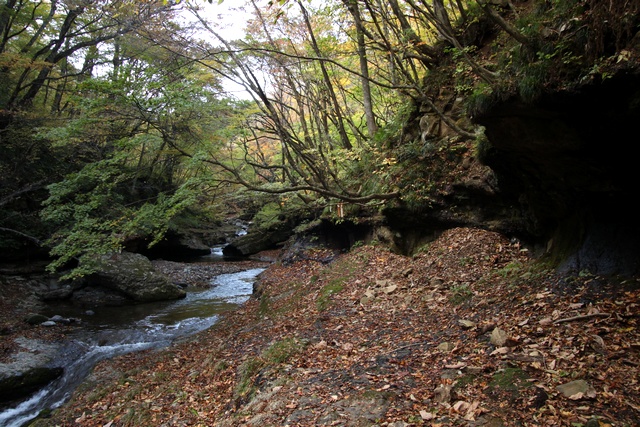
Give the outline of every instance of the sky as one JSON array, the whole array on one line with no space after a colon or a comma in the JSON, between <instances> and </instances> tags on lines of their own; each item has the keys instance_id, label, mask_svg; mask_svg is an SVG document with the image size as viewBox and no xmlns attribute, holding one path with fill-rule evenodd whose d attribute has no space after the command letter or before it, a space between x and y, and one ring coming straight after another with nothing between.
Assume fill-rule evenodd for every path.
<instances>
[{"instance_id":1,"label":"sky","mask_svg":"<svg viewBox=\"0 0 640 427\"><path fill-rule=\"evenodd\" d=\"M216 0L214 0L210 3L204 0L199 0L197 3L200 8L199 14L214 25L211 26L226 40L234 40L244 38L246 23L251 15L242 10L241 6L245 2L238 0L226 0L220 3ZM242 86L230 81L226 80L222 82L225 91L240 99L252 99L250 94ZM185 12L185 19L190 21L196 19L189 12ZM212 35L203 35L208 40L212 40Z\"/></svg>"},{"instance_id":2,"label":"sky","mask_svg":"<svg viewBox=\"0 0 640 427\"><path fill-rule=\"evenodd\" d=\"M224 37L229 40L243 38L246 22L251 15L241 9L245 1L237 0L226 0L219 4L217 0L213 0L210 4L207 0L199 0L196 2L191 2L196 4L200 9L199 13L209 21L213 23L213 27ZM185 19L190 20L194 19L189 12L185 11Z\"/></svg>"}]
</instances>

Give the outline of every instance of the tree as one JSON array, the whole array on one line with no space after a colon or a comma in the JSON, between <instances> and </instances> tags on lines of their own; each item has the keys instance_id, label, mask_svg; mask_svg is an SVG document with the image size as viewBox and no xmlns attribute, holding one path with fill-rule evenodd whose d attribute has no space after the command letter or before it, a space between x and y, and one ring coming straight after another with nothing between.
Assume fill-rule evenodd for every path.
<instances>
[{"instance_id":1,"label":"tree","mask_svg":"<svg viewBox=\"0 0 640 427\"><path fill-rule=\"evenodd\" d=\"M354 20L356 35L358 57L360 66L361 82L363 90L363 103L369 137L373 137L377 131L378 127L373 109L370 78L367 51L365 39L365 30L358 2L355 0L342 0L352 16Z\"/></svg>"},{"instance_id":2,"label":"tree","mask_svg":"<svg viewBox=\"0 0 640 427\"><path fill-rule=\"evenodd\" d=\"M362 153L372 153L369 143L362 140L363 133L352 115L355 111L350 104L349 86L360 80L360 74L324 53L317 32L320 27L315 25L307 8L302 2L296 2L298 14L289 8L285 14L282 10L270 10L271 18L265 16L264 11L253 2L255 13L255 33L246 41L233 44L220 36L209 22L200 17L202 24L224 47L220 50L203 46L203 64L213 60L215 70L224 70L225 76L231 76L237 81L241 81L254 96L261 111L246 123L254 128L243 134L246 140L238 143L240 147L259 146L267 141L278 141L280 155L272 157L266 165L264 157L256 158L255 153L263 153L262 149L251 151L245 149L243 157L256 172L257 180L250 180L223 164L230 175L229 179L251 189L279 194L294 192L307 199L316 197L333 198L356 203L397 198L397 191L374 191L361 193L364 181L375 181L375 174L370 174L360 182L350 182L350 171L359 160ZM285 181L276 186L271 182L263 182L261 178L277 170ZM262 84L256 72L259 68L271 78L267 85ZM282 31L291 31L287 36L276 38L271 34ZM332 38L333 49L340 45ZM216 165L222 162L210 158Z\"/></svg>"},{"instance_id":3,"label":"tree","mask_svg":"<svg viewBox=\"0 0 640 427\"><path fill-rule=\"evenodd\" d=\"M197 64L175 53L184 46L176 44L169 50L169 40L164 47L157 45L154 31L124 36L119 40L119 56L117 73L87 80L79 84L82 99L75 100L77 113L65 126L51 128L45 137L68 147L74 145L74 152L87 152L87 159L81 169L66 176L59 182L49 185L49 198L44 202L43 219L57 228L48 242L56 259L50 269L60 268L72 260L121 250L129 239L147 239L151 246L161 239L176 217L201 204L211 195L203 192L206 182L216 180L197 158L198 149L213 140L210 135L226 126L229 104L217 99L218 89L217 82ZM87 271L75 269L73 275L83 274Z\"/></svg>"},{"instance_id":4,"label":"tree","mask_svg":"<svg viewBox=\"0 0 640 427\"><path fill-rule=\"evenodd\" d=\"M80 83L90 78L96 67L106 63L110 45L119 37L139 31L143 27L164 21L175 8L162 1L136 2L125 0L110 2L97 0L89 1L10 1L2 3L0 10L0 146L3 154L0 158L0 200L4 201L1 206L0 225L3 229L1 244L16 245L15 237L36 234L26 241L40 241L47 232L46 227L33 215L45 195L44 189L48 183L55 182L67 173L82 167L84 161L90 161L83 152L75 153L65 144L52 144L41 130L57 125L77 113L77 106L71 100Z\"/></svg>"}]
</instances>

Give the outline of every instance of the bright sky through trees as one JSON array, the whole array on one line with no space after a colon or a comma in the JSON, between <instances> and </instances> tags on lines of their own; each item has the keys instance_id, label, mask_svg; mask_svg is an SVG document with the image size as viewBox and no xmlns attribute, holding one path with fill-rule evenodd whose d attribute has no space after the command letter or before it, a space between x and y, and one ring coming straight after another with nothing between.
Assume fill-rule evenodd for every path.
<instances>
[{"instance_id":1,"label":"bright sky through trees","mask_svg":"<svg viewBox=\"0 0 640 427\"><path fill-rule=\"evenodd\" d=\"M244 38L246 24L251 15L244 9L242 1L234 0L236 1L224 1L220 3L216 1L210 2L203 1L196 3L198 13L211 24L221 36L230 41ZM223 87L229 94L240 99L252 99L245 89L240 85L227 79L223 79ZM184 10L182 14L187 22L198 22L191 11ZM202 30L202 38L215 44L219 44L206 30Z\"/></svg>"}]
</instances>

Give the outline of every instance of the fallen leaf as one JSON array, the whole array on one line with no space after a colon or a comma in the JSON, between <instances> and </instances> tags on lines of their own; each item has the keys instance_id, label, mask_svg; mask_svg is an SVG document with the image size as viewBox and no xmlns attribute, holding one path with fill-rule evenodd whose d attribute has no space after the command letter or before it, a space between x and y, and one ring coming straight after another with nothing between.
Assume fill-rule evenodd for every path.
<instances>
[{"instance_id":1,"label":"fallen leaf","mask_svg":"<svg viewBox=\"0 0 640 427\"><path fill-rule=\"evenodd\" d=\"M420 410L419 415L420 413L421 418L426 421L431 420L435 417L433 414L424 410Z\"/></svg>"},{"instance_id":2,"label":"fallen leaf","mask_svg":"<svg viewBox=\"0 0 640 427\"><path fill-rule=\"evenodd\" d=\"M507 347L501 347L496 349L491 353L489 354L493 355L499 355L506 354L509 352L509 348Z\"/></svg>"},{"instance_id":3,"label":"fallen leaf","mask_svg":"<svg viewBox=\"0 0 640 427\"><path fill-rule=\"evenodd\" d=\"M596 391L587 381L583 380L575 380L561 385L559 385L556 387L563 395L569 399L574 400L579 400L586 397L591 398L596 397Z\"/></svg>"},{"instance_id":4,"label":"fallen leaf","mask_svg":"<svg viewBox=\"0 0 640 427\"><path fill-rule=\"evenodd\" d=\"M382 290L384 293L389 294L393 293L398 287L398 286L394 284L384 288Z\"/></svg>"},{"instance_id":5,"label":"fallen leaf","mask_svg":"<svg viewBox=\"0 0 640 427\"><path fill-rule=\"evenodd\" d=\"M476 327L477 324L475 322L468 320L464 319L461 319L457 321L460 325L467 329L470 329Z\"/></svg>"},{"instance_id":6,"label":"fallen leaf","mask_svg":"<svg viewBox=\"0 0 640 427\"><path fill-rule=\"evenodd\" d=\"M459 412L466 411L470 406L471 405L467 402L463 401L458 401L453 405L453 409L457 412Z\"/></svg>"},{"instance_id":7,"label":"fallen leaf","mask_svg":"<svg viewBox=\"0 0 640 427\"><path fill-rule=\"evenodd\" d=\"M462 362L458 362L460 363L445 365L445 368L450 369L458 369L466 367L466 364Z\"/></svg>"}]
</instances>

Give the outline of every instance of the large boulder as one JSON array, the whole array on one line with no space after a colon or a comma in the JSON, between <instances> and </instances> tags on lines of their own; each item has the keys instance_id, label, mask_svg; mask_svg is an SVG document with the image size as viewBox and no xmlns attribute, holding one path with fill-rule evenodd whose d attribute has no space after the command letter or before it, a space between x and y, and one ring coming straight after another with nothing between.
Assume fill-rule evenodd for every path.
<instances>
[{"instance_id":1,"label":"large boulder","mask_svg":"<svg viewBox=\"0 0 640 427\"><path fill-rule=\"evenodd\" d=\"M245 235L240 236L231 241L228 245L223 248L223 254L228 257L240 257L252 255L265 250L273 249L284 242L293 235L294 231L290 224L284 223L279 226L269 229L259 229L251 230Z\"/></svg>"},{"instance_id":2,"label":"large boulder","mask_svg":"<svg viewBox=\"0 0 640 427\"><path fill-rule=\"evenodd\" d=\"M91 262L91 266L96 272L87 278L88 287L100 287L109 289L123 295L127 298L136 302L146 302L178 299L186 296L185 291L174 283L166 276L156 271L149 259L140 254L124 252L106 256L98 257Z\"/></svg>"},{"instance_id":3,"label":"large boulder","mask_svg":"<svg viewBox=\"0 0 640 427\"><path fill-rule=\"evenodd\" d=\"M39 340L24 338L18 338L14 341L18 344L19 351L7 361L0 364L0 402L9 402L27 396L63 374L63 368L54 364L53 360L60 347L60 343L49 343Z\"/></svg>"}]
</instances>

